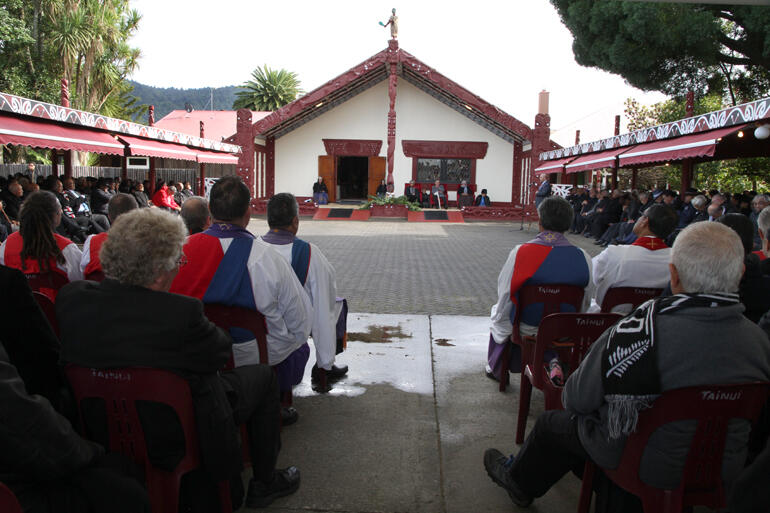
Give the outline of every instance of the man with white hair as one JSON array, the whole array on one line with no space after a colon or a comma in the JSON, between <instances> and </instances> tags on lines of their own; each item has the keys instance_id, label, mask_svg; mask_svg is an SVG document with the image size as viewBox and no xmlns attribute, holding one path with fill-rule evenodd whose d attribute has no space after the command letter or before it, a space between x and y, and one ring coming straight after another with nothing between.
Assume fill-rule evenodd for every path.
<instances>
[{"instance_id":1,"label":"man with white hair","mask_svg":"<svg viewBox=\"0 0 770 513\"><path fill-rule=\"evenodd\" d=\"M684 387L770 380L770 342L762 330L743 316L737 292L743 271L744 246L735 232L720 223L695 223L683 230L674 243L669 268L673 295L648 301L607 331L594 343L585 359L567 381L562 396L565 409L542 413L518 454L506 456L496 449L488 449L484 456L485 468L494 482L505 489L515 504L525 506L544 494L569 471L581 471L588 458L602 467L617 468L628 435L635 429L638 413L666 391ZM651 486L667 489L675 488L680 481L694 429L670 424L659 429L649 443L639 471L640 479ZM722 470L724 481L730 484L745 464L750 426L747 421L732 420L729 425ZM611 510L629 512L633 506ZM641 512L638 498L634 505Z\"/></svg>"},{"instance_id":2,"label":"man with white hair","mask_svg":"<svg viewBox=\"0 0 770 513\"><path fill-rule=\"evenodd\" d=\"M762 250L762 242L758 228L758 219L759 215L763 209L770 205L770 198L765 194L756 194L751 202L752 211L748 218L752 221L754 229L754 240L753 238L754 245L753 250Z\"/></svg>"},{"instance_id":3,"label":"man with white hair","mask_svg":"<svg viewBox=\"0 0 770 513\"><path fill-rule=\"evenodd\" d=\"M300 476L296 466L280 470L275 468L280 447L280 429L278 419L280 403L276 377L268 365L249 365L222 372L232 353L232 338L206 318L201 300L167 292L184 261L183 245L188 232L179 218L160 209L135 209L120 216L112 227L100 253L106 279L101 282L77 281L62 289L57 296L56 307L61 333L61 360L82 366L101 368L144 366L170 370L185 377L190 384L199 435L203 468L214 482L229 479L241 493L234 492L234 510L240 507L242 490L240 483L241 453L237 437L237 425L246 423L253 473L246 499L246 507L267 507L275 498L293 493L299 488ZM163 444L164 458L181 458L185 454L178 454L178 432L174 422L156 408L144 410L138 405L140 416L150 419L145 432L149 439L148 446ZM97 433L100 424L97 420L88 430ZM87 424L95 415L84 415Z\"/></svg>"}]
</instances>

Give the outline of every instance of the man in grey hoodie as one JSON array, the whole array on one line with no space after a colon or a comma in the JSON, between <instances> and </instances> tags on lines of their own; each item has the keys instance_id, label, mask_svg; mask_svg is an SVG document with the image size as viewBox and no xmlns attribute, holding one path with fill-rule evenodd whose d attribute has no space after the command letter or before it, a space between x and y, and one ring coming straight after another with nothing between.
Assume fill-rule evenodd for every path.
<instances>
[{"instance_id":1,"label":"man in grey hoodie","mask_svg":"<svg viewBox=\"0 0 770 513\"><path fill-rule=\"evenodd\" d=\"M647 302L606 332L596 341L580 366L569 378L563 391L564 411L546 411L540 418L517 455L506 456L496 449L488 449L484 456L485 469L495 483L506 489L515 504L525 506L544 494L570 470L580 472L588 458L604 468L617 468L627 436L635 430L637 412L663 392L683 387L770 380L770 342L764 332L742 315L744 308L739 301L737 292L744 269L742 244L737 234L718 223L694 223L681 232L673 246L670 266L672 296ZM640 478L647 484L662 488L674 488L679 482L694 430L690 423L663 426L650 438L640 469ZM745 463L750 426L744 421L732 421L728 432L723 461L723 477L728 487ZM642 356L633 362L623 357L632 343L636 349L643 345ZM648 316L650 323L637 323L641 316Z\"/></svg>"}]
</instances>

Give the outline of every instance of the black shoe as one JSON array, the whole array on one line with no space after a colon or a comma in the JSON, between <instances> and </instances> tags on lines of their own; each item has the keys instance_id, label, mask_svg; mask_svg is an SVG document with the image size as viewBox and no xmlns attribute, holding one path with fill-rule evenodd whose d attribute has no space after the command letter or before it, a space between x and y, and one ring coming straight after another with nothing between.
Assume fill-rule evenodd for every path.
<instances>
[{"instance_id":1,"label":"black shoe","mask_svg":"<svg viewBox=\"0 0 770 513\"><path fill-rule=\"evenodd\" d=\"M326 371L326 376L327 382L333 382L337 381L341 379L347 374L348 370L348 365L338 366L333 364L331 369ZM320 381L321 377L321 373L319 368L315 364L311 371L311 379L315 381Z\"/></svg>"},{"instance_id":2,"label":"black shoe","mask_svg":"<svg viewBox=\"0 0 770 513\"><path fill-rule=\"evenodd\" d=\"M300 483L300 472L296 467L292 466L282 470L276 469L272 482L268 484L256 480L252 478L250 481L245 503L246 508L263 508L268 506L277 498L292 494L298 490Z\"/></svg>"},{"instance_id":3,"label":"black shoe","mask_svg":"<svg viewBox=\"0 0 770 513\"><path fill-rule=\"evenodd\" d=\"M496 449L487 449L484 454L484 465L487 473L494 482L506 490L514 504L521 507L527 507L533 502L532 498L522 491L512 478L509 471L510 465L509 458Z\"/></svg>"},{"instance_id":4,"label":"black shoe","mask_svg":"<svg viewBox=\"0 0 770 513\"><path fill-rule=\"evenodd\" d=\"M297 422L299 416L297 411L294 407L288 406L290 407L282 407L280 412L282 426L287 426L293 424Z\"/></svg>"}]
</instances>

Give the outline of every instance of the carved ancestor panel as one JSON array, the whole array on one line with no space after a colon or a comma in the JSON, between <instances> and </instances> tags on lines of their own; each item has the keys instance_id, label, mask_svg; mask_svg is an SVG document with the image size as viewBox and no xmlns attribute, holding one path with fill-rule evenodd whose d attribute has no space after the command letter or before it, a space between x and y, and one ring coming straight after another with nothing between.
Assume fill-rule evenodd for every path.
<instances>
[{"instance_id":1,"label":"carved ancestor panel","mask_svg":"<svg viewBox=\"0 0 770 513\"><path fill-rule=\"evenodd\" d=\"M417 169L416 182L421 183L430 183L436 180L440 180L442 184L459 184L463 179L472 184L472 159L447 159L417 158Z\"/></svg>"},{"instance_id":2,"label":"carved ancestor panel","mask_svg":"<svg viewBox=\"0 0 770 513\"><path fill-rule=\"evenodd\" d=\"M375 156L379 155L382 145L382 141L378 140L337 139L323 139L324 146L328 155L341 156Z\"/></svg>"}]
</instances>

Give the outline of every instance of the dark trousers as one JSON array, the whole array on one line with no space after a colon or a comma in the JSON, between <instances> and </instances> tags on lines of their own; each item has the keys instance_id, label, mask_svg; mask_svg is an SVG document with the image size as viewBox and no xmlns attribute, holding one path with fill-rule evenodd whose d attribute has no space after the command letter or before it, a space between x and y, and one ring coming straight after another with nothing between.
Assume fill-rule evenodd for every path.
<instances>
[{"instance_id":1,"label":"dark trousers","mask_svg":"<svg viewBox=\"0 0 770 513\"><path fill-rule=\"evenodd\" d=\"M268 481L272 479L281 445L280 434L280 399L277 380L270 366L264 365L247 365L220 374L233 410L235 422L239 425L246 423L250 454L254 478L263 481Z\"/></svg>"},{"instance_id":2,"label":"dark trousers","mask_svg":"<svg viewBox=\"0 0 770 513\"><path fill-rule=\"evenodd\" d=\"M567 473L571 471L581 477L586 460L590 458L578 438L576 418L570 413L562 410L551 410L543 413L537 420L535 425L515 459L510 471L513 478L523 491L534 498L542 496ZM627 513L642 512L641 503L638 498L626 492L610 482L598 468L594 478L594 489L597 493L596 511L614 511Z\"/></svg>"},{"instance_id":3,"label":"dark trousers","mask_svg":"<svg viewBox=\"0 0 770 513\"><path fill-rule=\"evenodd\" d=\"M49 482L19 482L7 483L18 499L25 513L144 513L150 511L148 496L137 467L126 458L118 454L108 454L90 466L65 477Z\"/></svg>"}]
</instances>

